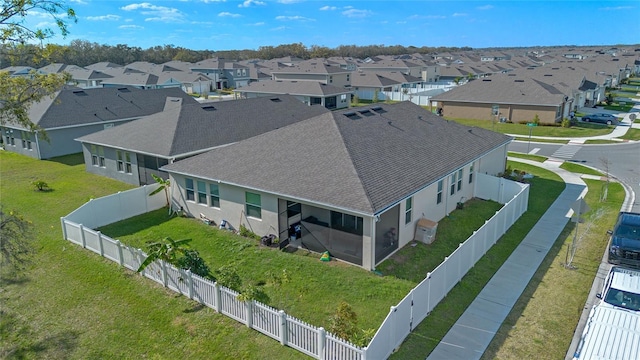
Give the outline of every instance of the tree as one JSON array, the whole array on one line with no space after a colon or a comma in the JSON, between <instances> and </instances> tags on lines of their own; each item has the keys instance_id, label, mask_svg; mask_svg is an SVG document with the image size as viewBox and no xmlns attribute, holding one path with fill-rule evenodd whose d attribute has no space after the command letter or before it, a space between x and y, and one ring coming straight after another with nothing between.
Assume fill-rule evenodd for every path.
<instances>
[{"instance_id":1,"label":"tree","mask_svg":"<svg viewBox=\"0 0 640 360\"><path fill-rule=\"evenodd\" d=\"M187 245L192 239L173 240L169 236L160 241L147 244L149 253L147 257L137 270L139 273L156 260L161 260L180 268L179 261L180 257L185 255L188 250Z\"/></svg>"},{"instance_id":2,"label":"tree","mask_svg":"<svg viewBox=\"0 0 640 360\"><path fill-rule=\"evenodd\" d=\"M3 0L0 10L0 40L2 50L11 53L18 53L32 42L41 42L54 36L55 32L53 28L49 27L30 29L23 24L28 13L36 11L43 12L51 18L63 37L69 34L67 23L77 21L74 10L66 6L61 1L47 0ZM68 75L60 74L54 74L42 75L33 73L28 77L12 77L6 72L1 72L0 77L0 98L2 102L0 109L0 125L11 124L17 125L32 131L38 130L37 125L31 122L27 113L30 106L46 97L51 96L63 86L69 80ZM35 47L36 51L32 56L39 57L46 56L47 52L40 48Z\"/></svg>"},{"instance_id":3,"label":"tree","mask_svg":"<svg viewBox=\"0 0 640 360\"><path fill-rule=\"evenodd\" d=\"M164 179L154 174L152 174L152 176L156 182L160 185L160 187L149 194L149 196L152 196L164 190L166 199L166 206L169 206L169 197L168 192L170 188L170 180L168 179Z\"/></svg>"},{"instance_id":4,"label":"tree","mask_svg":"<svg viewBox=\"0 0 640 360\"><path fill-rule=\"evenodd\" d=\"M33 224L22 216L13 211L5 212L0 204L0 268L12 271L23 269L29 262L30 256L34 251L32 244L34 239Z\"/></svg>"}]
</instances>

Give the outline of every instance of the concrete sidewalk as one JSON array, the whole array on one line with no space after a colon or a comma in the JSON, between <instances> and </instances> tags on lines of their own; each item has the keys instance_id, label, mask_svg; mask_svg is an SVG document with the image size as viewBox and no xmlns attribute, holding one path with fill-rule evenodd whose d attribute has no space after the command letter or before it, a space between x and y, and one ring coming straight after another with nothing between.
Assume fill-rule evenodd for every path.
<instances>
[{"instance_id":1,"label":"concrete sidewalk","mask_svg":"<svg viewBox=\"0 0 640 360\"><path fill-rule=\"evenodd\" d=\"M426 359L431 360L463 360L480 359L509 313L522 293L573 214L571 208L577 200L585 196L587 191L586 185L579 175L559 168L560 162L548 162L541 163L518 158L508 158L512 160L538 166L557 173L566 182L566 188L540 219L463 314L453 326L434 350Z\"/></svg>"}]
</instances>

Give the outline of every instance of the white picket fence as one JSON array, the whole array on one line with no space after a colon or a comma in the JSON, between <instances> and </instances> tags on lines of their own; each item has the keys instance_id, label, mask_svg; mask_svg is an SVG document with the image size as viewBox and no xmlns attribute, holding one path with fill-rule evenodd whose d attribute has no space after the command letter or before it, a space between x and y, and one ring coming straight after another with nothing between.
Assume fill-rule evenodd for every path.
<instances>
[{"instance_id":1,"label":"white picket fence","mask_svg":"<svg viewBox=\"0 0 640 360\"><path fill-rule=\"evenodd\" d=\"M485 186L477 191L483 198L498 201L511 199L464 242L404 298L396 306L392 306L389 313L371 341L368 347L360 348L327 332L321 327L316 327L288 315L282 311L254 301L243 302L237 299L238 293L199 276L160 261L150 264L141 274L170 289L211 308L279 341L283 345L291 347L317 359L334 360L352 360L385 359L401 344L408 335L435 307L489 249L527 209L529 189L528 185L478 174ZM123 211L129 201L125 200L122 192L91 201L61 220L64 238L115 262L135 272L146 258L146 254L141 250L127 246L71 219L86 219L95 227L121 220L122 214L109 214L108 211ZM127 192L134 200L148 202L145 206L138 206L126 213L132 216L160 208L157 198L147 196L153 189L141 187Z\"/></svg>"}]
</instances>

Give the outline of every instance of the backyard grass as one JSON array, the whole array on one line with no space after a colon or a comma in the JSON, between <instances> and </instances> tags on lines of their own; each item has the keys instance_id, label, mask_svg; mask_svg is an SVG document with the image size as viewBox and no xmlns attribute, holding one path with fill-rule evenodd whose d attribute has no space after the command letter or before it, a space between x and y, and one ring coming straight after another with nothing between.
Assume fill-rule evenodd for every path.
<instances>
[{"instance_id":1,"label":"backyard grass","mask_svg":"<svg viewBox=\"0 0 640 360\"><path fill-rule=\"evenodd\" d=\"M163 288L157 284L118 266L114 263L62 239L60 217L66 215L89 199L128 189L130 186L114 180L86 173L80 156L76 155L50 161L40 161L0 150L0 192L4 209L17 211L33 222L38 252L33 259L33 266L16 278L3 276L0 283L0 301L2 305L0 320L0 358L5 359L227 359L309 359L306 355L279 343L235 321ZM30 182L38 179L47 182L52 191L36 192Z\"/></svg>"},{"instance_id":2,"label":"backyard grass","mask_svg":"<svg viewBox=\"0 0 640 360\"><path fill-rule=\"evenodd\" d=\"M103 233L126 244L145 250L147 241L157 241L168 236L175 240L191 239L190 248L196 249L213 271L222 267L233 267L241 278L243 285L259 286L268 296L267 304L313 325L329 328L329 320L342 300L349 303L358 316L358 324L362 329L378 328L386 316L390 306L397 304L417 283L391 276L379 276L372 272L337 261L323 262L316 256L300 249L294 254L279 251L274 248L261 246L257 240L243 237L205 224L199 219L176 217L169 218L166 208L155 211L118 222L98 229Z\"/></svg>"},{"instance_id":3,"label":"backyard grass","mask_svg":"<svg viewBox=\"0 0 640 360\"><path fill-rule=\"evenodd\" d=\"M534 175L533 179L529 179L531 185L530 190L528 210L464 277L432 312L406 339L397 352L392 355L390 359L424 359L434 349L450 328L454 324L512 252L562 191L565 186L559 176L554 173L529 165L512 161L508 161L507 165L514 169L521 170ZM528 357L533 357L533 353Z\"/></svg>"},{"instance_id":4,"label":"backyard grass","mask_svg":"<svg viewBox=\"0 0 640 360\"><path fill-rule=\"evenodd\" d=\"M563 169L574 173L592 175L598 176L602 176L605 175L601 172L585 166L571 162L564 161L560 166Z\"/></svg>"},{"instance_id":5,"label":"backyard grass","mask_svg":"<svg viewBox=\"0 0 640 360\"><path fill-rule=\"evenodd\" d=\"M538 126L531 128L525 124L507 123L493 122L489 120L454 119L449 119L468 126L475 126L507 134L522 135L528 139L528 135L535 136L562 137L585 137L610 134L614 127L592 123L585 123L579 122L575 125L569 128L565 128L560 126ZM529 132L531 129L531 135Z\"/></svg>"},{"instance_id":6,"label":"backyard grass","mask_svg":"<svg viewBox=\"0 0 640 360\"><path fill-rule=\"evenodd\" d=\"M584 144L620 144L621 142L619 141L603 139L589 139L585 141Z\"/></svg>"},{"instance_id":7,"label":"backyard grass","mask_svg":"<svg viewBox=\"0 0 640 360\"><path fill-rule=\"evenodd\" d=\"M508 152L508 156L511 157L516 157L539 162L543 162L547 160L548 158L544 156L532 154L526 154L514 152Z\"/></svg>"},{"instance_id":8,"label":"backyard grass","mask_svg":"<svg viewBox=\"0 0 640 360\"><path fill-rule=\"evenodd\" d=\"M549 143L568 144L569 140L555 139L535 138L521 137L517 137L517 136L513 139L517 141L519 141L536 143L534 142Z\"/></svg>"},{"instance_id":9,"label":"backyard grass","mask_svg":"<svg viewBox=\"0 0 640 360\"><path fill-rule=\"evenodd\" d=\"M619 184L610 183L607 202L600 202L604 182L592 180L584 180L590 189L585 198L592 210L584 215L585 222L578 227L578 247L572 263L574 271L565 267L567 250L573 239L575 228L573 223L569 223L560 236L498 332L487 350L481 359L525 359L537 354L536 358L555 359L564 359L567 352L607 244L608 238L606 232L612 228L624 198L624 191ZM600 217L596 219L595 214L601 212Z\"/></svg>"}]
</instances>

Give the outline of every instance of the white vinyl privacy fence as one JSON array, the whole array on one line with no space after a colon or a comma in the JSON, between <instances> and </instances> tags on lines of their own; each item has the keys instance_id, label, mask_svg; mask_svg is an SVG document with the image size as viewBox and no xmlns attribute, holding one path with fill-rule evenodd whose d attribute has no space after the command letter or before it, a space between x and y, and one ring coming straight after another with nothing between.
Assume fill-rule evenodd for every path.
<instances>
[{"instance_id":1,"label":"white vinyl privacy fence","mask_svg":"<svg viewBox=\"0 0 640 360\"><path fill-rule=\"evenodd\" d=\"M478 174L478 192L481 198L494 200L503 203L500 199L509 199L501 209L448 257L403 299L397 305L393 306L367 348L360 348L327 332L323 328L314 326L292 317L281 311L255 301L238 301L238 293L209 280L161 261L154 262L143 271L142 275L170 289L236 320L280 342L314 358L330 360L358 360L385 359L403 342L406 337L434 308L488 250L527 209L529 186L499 178ZM137 270L147 255L139 249L126 246L92 229L149 211L158 209L166 204L164 194L148 195L156 187L148 186L90 201L61 220L64 238L115 262L133 271ZM131 204L138 201L147 205Z\"/></svg>"}]
</instances>

